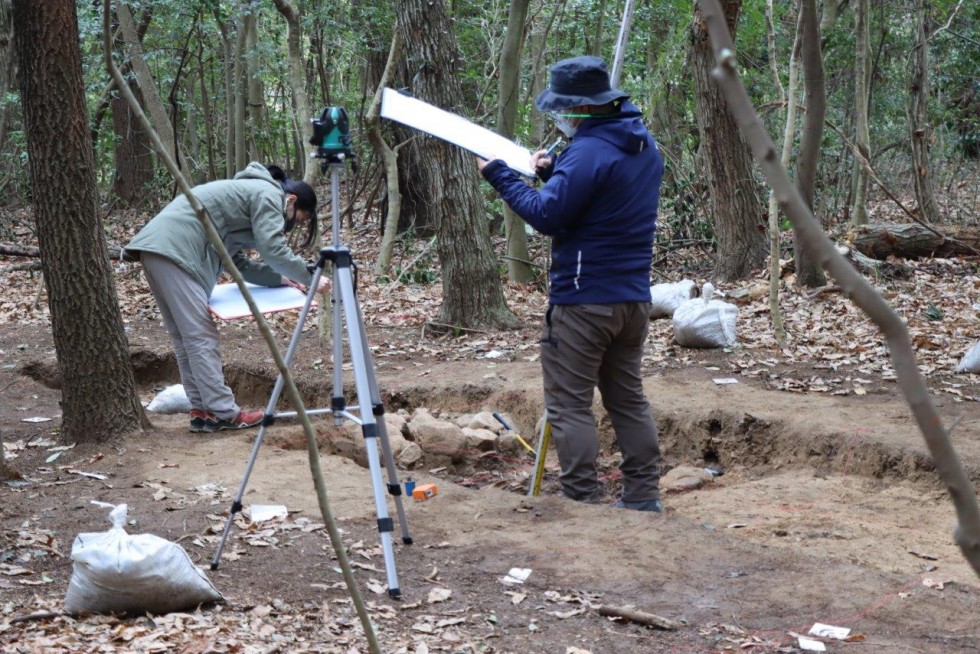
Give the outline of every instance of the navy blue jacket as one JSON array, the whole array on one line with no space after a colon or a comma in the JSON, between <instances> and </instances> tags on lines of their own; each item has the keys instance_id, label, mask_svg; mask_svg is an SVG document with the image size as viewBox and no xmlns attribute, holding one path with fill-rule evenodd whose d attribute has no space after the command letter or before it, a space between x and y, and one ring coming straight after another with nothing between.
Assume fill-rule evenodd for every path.
<instances>
[{"instance_id":1,"label":"navy blue jacket","mask_svg":"<svg viewBox=\"0 0 980 654\"><path fill-rule=\"evenodd\" d=\"M483 175L517 214L539 232L552 237L552 260L550 272L550 303L555 304L601 304L650 301L650 271L661 181L664 164L655 141L643 124L639 110L629 102L624 102L620 113L612 118L589 118L580 124L572 141L542 176L547 182L537 191L498 159L483 167Z\"/></svg>"}]
</instances>

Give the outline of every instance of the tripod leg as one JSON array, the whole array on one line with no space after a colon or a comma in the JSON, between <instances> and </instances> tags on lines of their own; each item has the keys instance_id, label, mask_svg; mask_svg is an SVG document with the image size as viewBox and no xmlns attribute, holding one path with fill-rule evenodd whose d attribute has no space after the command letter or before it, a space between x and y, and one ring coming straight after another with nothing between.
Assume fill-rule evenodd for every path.
<instances>
[{"instance_id":1,"label":"tripod leg","mask_svg":"<svg viewBox=\"0 0 980 654\"><path fill-rule=\"evenodd\" d=\"M343 384L343 332L342 317L343 301L338 280L337 266L333 264L332 269L332 288L333 310L332 314L333 346L333 392L331 406L333 413L335 427L343 424L344 419L342 413L346 407Z\"/></svg>"},{"instance_id":2,"label":"tripod leg","mask_svg":"<svg viewBox=\"0 0 980 654\"><path fill-rule=\"evenodd\" d=\"M285 384L283 376L281 372L278 377L266 408L265 414L248 460L244 474L233 502L215 554L210 566L211 570L217 570L226 541L230 533L236 513L240 512L243 508L241 502L245 491L267 428L275 422L275 408ZM302 329L311 307L322 271L322 261L315 270L314 276L308 292L307 299L301 311L288 348L284 358L284 363L288 367L292 360L302 333Z\"/></svg>"},{"instance_id":3,"label":"tripod leg","mask_svg":"<svg viewBox=\"0 0 980 654\"><path fill-rule=\"evenodd\" d=\"M343 300L338 282L337 264L333 262L331 266L332 282L332 305L333 367L333 392L331 406L333 413L335 426L341 426L344 421L342 414L346 408L346 404L343 385L343 335L342 314ZM332 166L331 171L331 187L332 243L335 250L340 246L339 184L340 172L338 166Z\"/></svg>"},{"instance_id":4,"label":"tripod leg","mask_svg":"<svg viewBox=\"0 0 980 654\"><path fill-rule=\"evenodd\" d=\"M385 561L389 596L396 599L401 595L396 573L391 534L394 528L392 519L388 516L388 508L382 489L384 485L381 472L378 448L379 428L374 416L370 409L370 393L367 363L365 359L366 344L362 342L362 332L357 322L358 314L351 273L349 252L343 257L339 257L335 263L337 273L336 278L339 283L346 321L352 364L354 371L363 434L372 482L376 507L379 536Z\"/></svg>"},{"instance_id":5,"label":"tripod leg","mask_svg":"<svg viewBox=\"0 0 980 654\"><path fill-rule=\"evenodd\" d=\"M412 544L413 540L408 530L408 525L402 499L402 487L398 478L396 465L387 431L387 427L384 417L384 408L377 382L374 365L368 342L362 314L358 303L356 309L365 359L367 363L368 381L371 393L372 411L379 421L379 437L388 479L388 493L393 497L404 544Z\"/></svg>"}]
</instances>

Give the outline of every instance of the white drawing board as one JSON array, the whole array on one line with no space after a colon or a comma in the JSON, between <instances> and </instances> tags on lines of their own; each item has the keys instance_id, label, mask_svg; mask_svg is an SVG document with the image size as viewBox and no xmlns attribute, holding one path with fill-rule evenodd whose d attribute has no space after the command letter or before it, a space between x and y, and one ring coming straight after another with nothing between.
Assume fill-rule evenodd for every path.
<instances>
[{"instance_id":1,"label":"white drawing board","mask_svg":"<svg viewBox=\"0 0 980 654\"><path fill-rule=\"evenodd\" d=\"M265 287L247 283L248 288L260 312L264 314L302 308L307 298L304 293L297 289L289 286L273 287ZM236 283L232 282L216 285L209 300L209 310L220 319L227 320L251 316L251 312Z\"/></svg>"},{"instance_id":2,"label":"white drawing board","mask_svg":"<svg viewBox=\"0 0 980 654\"><path fill-rule=\"evenodd\" d=\"M497 158L502 160L515 171L530 178L537 176L530 166L531 151L493 132L466 119L414 98L402 94L390 88L385 88L382 93L381 116L388 119L422 131L458 146L485 159Z\"/></svg>"}]
</instances>

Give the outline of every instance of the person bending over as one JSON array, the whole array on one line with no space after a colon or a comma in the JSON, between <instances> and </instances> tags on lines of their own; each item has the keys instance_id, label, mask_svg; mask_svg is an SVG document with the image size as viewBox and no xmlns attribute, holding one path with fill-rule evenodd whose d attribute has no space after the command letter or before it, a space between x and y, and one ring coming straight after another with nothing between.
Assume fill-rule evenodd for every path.
<instances>
[{"instance_id":1,"label":"person bending over","mask_svg":"<svg viewBox=\"0 0 980 654\"><path fill-rule=\"evenodd\" d=\"M596 463L600 445L591 405L596 387L612 423L622 456L622 493L616 507L662 512L659 492L660 454L656 425L642 387L641 358L647 333L650 307L650 271L661 181L664 164L656 143L643 124L639 110L622 91L611 87L605 64L599 57L581 56L560 61L551 68L550 86L535 99L538 110L553 113L559 128L572 140L556 158L541 150L532 155L531 164L544 184L535 190L500 160L477 160L483 176L519 216L539 232L552 237L549 303L540 340L545 404L561 467L560 479L562 495L581 502L598 503L601 493Z\"/></svg>"},{"instance_id":2,"label":"person bending over","mask_svg":"<svg viewBox=\"0 0 980 654\"><path fill-rule=\"evenodd\" d=\"M190 423L191 432L206 432L253 427L263 420L263 410L242 410L224 379L219 344L219 333L208 308L209 298L222 270L221 262L187 198L182 194L165 206L125 248L125 258L142 261L143 270L173 344L181 380L191 406ZM291 251L284 234L297 225L307 225L304 247L311 242L317 230L316 193L306 182L289 180L280 168L252 162L231 180L220 180L197 186L192 190L209 215L223 243L246 281L262 286L307 285L313 280L304 260ZM249 260L242 251L255 248L263 261ZM325 292L330 282L321 277L317 290Z\"/></svg>"}]
</instances>

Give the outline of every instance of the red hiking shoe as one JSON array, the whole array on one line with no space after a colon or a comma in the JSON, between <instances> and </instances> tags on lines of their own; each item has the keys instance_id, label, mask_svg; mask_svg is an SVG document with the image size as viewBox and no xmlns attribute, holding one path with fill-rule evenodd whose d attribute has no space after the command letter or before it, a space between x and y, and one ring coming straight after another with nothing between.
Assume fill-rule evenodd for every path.
<instances>
[{"instance_id":1,"label":"red hiking shoe","mask_svg":"<svg viewBox=\"0 0 980 654\"><path fill-rule=\"evenodd\" d=\"M190 410L190 431L193 433L204 433L216 431L216 426L218 419L214 414L197 409Z\"/></svg>"},{"instance_id":2,"label":"red hiking shoe","mask_svg":"<svg viewBox=\"0 0 980 654\"><path fill-rule=\"evenodd\" d=\"M261 410L246 410L242 409L233 419L224 419L218 418L215 424L215 430L233 430L250 428L258 425L263 421L265 413Z\"/></svg>"}]
</instances>

